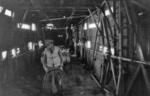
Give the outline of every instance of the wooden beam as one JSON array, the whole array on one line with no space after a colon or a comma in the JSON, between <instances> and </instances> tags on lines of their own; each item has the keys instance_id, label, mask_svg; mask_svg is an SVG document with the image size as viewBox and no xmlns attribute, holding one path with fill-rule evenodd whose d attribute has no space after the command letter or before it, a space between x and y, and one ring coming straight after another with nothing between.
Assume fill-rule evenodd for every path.
<instances>
[{"instance_id":1,"label":"wooden beam","mask_svg":"<svg viewBox=\"0 0 150 96\"><path fill-rule=\"evenodd\" d=\"M134 74L130 82L126 92L125 95L126 96L128 96L128 94L136 78L138 74L141 67L140 66L139 64L138 66L135 73Z\"/></svg>"},{"instance_id":2,"label":"wooden beam","mask_svg":"<svg viewBox=\"0 0 150 96\"><path fill-rule=\"evenodd\" d=\"M109 5L108 0L104 0L106 1L106 4L110 12L115 25L118 31L120 30L120 28L115 18L114 17L113 12L112 12L110 4Z\"/></svg>"},{"instance_id":3,"label":"wooden beam","mask_svg":"<svg viewBox=\"0 0 150 96\"><path fill-rule=\"evenodd\" d=\"M123 40L122 36L122 32L121 28L122 24L122 16L121 18L122 14L121 9L122 9L121 2L122 4L121 0L118 1L119 5L119 10L118 8L119 12L119 15L118 13L119 17L118 20L119 18L119 23L118 21L119 24L118 25L116 24L117 29L119 27L118 33L119 39L118 38L119 48L119 56L122 57L122 40L123 42L122 38ZM119 59L119 73L117 82L116 93L117 96L119 95L119 91L121 79L122 73L122 61L123 60ZM108 3L110 2L106 2L109 8L109 11L110 9L111 11L110 6ZM113 20L116 22L117 24L117 20ZM116 10L117 10L117 9L116 8ZM113 15L112 14L112 16L113 16Z\"/></svg>"},{"instance_id":4,"label":"wooden beam","mask_svg":"<svg viewBox=\"0 0 150 96\"><path fill-rule=\"evenodd\" d=\"M63 20L72 19L83 18L87 16L85 15L81 15L83 16L77 16L65 17L55 18L47 19L43 19L38 22L41 22L50 21Z\"/></svg>"},{"instance_id":5,"label":"wooden beam","mask_svg":"<svg viewBox=\"0 0 150 96\"><path fill-rule=\"evenodd\" d=\"M38 11L42 9L43 10L53 11L54 10L66 10L73 9L81 11L86 11L88 8L93 10L94 9L96 8L93 6L62 6L64 7L60 6L44 6L38 7L38 6L35 8L31 6L28 6L25 5L21 7L17 6L16 7L16 11L17 9L21 10L25 10L29 8L30 7L31 9L31 11Z\"/></svg>"},{"instance_id":6,"label":"wooden beam","mask_svg":"<svg viewBox=\"0 0 150 96\"><path fill-rule=\"evenodd\" d=\"M131 0L130 2L146 10L149 12L150 12L149 8L150 10L150 7L144 4L143 3L136 0Z\"/></svg>"},{"instance_id":7,"label":"wooden beam","mask_svg":"<svg viewBox=\"0 0 150 96\"><path fill-rule=\"evenodd\" d=\"M110 61L112 74L115 87L116 88L117 88L117 84L115 72L112 59L110 57Z\"/></svg>"},{"instance_id":8,"label":"wooden beam","mask_svg":"<svg viewBox=\"0 0 150 96\"><path fill-rule=\"evenodd\" d=\"M145 68L144 65L140 64L140 68L141 67L144 78L146 85L148 93L150 94L150 83L148 79L149 79ZM140 60L145 61L145 60L141 46L138 44L137 45L138 51Z\"/></svg>"},{"instance_id":9,"label":"wooden beam","mask_svg":"<svg viewBox=\"0 0 150 96\"><path fill-rule=\"evenodd\" d=\"M137 60L133 60L129 58L123 57L112 55L111 56L112 59L117 59L117 60L121 59L123 61L136 63L150 66L150 62L143 61ZM95 51L102 55L105 55L106 56L111 54L104 54L99 51ZM91 50L89 51L94 51L92 50Z\"/></svg>"}]
</instances>

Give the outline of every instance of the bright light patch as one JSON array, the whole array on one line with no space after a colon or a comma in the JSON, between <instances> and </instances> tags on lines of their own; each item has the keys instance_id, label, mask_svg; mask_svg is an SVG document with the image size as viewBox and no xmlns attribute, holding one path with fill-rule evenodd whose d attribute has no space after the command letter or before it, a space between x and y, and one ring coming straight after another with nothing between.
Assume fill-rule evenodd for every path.
<instances>
[{"instance_id":1,"label":"bright light patch","mask_svg":"<svg viewBox=\"0 0 150 96\"><path fill-rule=\"evenodd\" d=\"M28 24L21 23L17 23L17 28L25 29L26 30L30 30L31 28L32 27Z\"/></svg>"},{"instance_id":2,"label":"bright light patch","mask_svg":"<svg viewBox=\"0 0 150 96\"><path fill-rule=\"evenodd\" d=\"M115 52L114 48L111 48L111 54L114 55L115 53Z\"/></svg>"},{"instance_id":3,"label":"bright light patch","mask_svg":"<svg viewBox=\"0 0 150 96\"><path fill-rule=\"evenodd\" d=\"M105 55L108 51L108 48L105 46L104 45L103 52Z\"/></svg>"},{"instance_id":4,"label":"bright light patch","mask_svg":"<svg viewBox=\"0 0 150 96\"><path fill-rule=\"evenodd\" d=\"M1 5L0 8L0 14L3 10L3 7Z\"/></svg>"},{"instance_id":5,"label":"bright light patch","mask_svg":"<svg viewBox=\"0 0 150 96\"><path fill-rule=\"evenodd\" d=\"M99 51L103 51L103 46L99 46Z\"/></svg>"},{"instance_id":6,"label":"bright light patch","mask_svg":"<svg viewBox=\"0 0 150 96\"><path fill-rule=\"evenodd\" d=\"M20 54L20 48L17 48L16 51L17 55Z\"/></svg>"},{"instance_id":7,"label":"bright light patch","mask_svg":"<svg viewBox=\"0 0 150 96\"><path fill-rule=\"evenodd\" d=\"M108 52L108 47L104 46L99 45L101 46L99 46L99 51L101 51L105 54L109 53ZM115 53L115 52L114 48L110 48L112 49L110 50L112 55L116 54Z\"/></svg>"},{"instance_id":8,"label":"bright light patch","mask_svg":"<svg viewBox=\"0 0 150 96\"><path fill-rule=\"evenodd\" d=\"M35 50L36 43L30 42L28 44L28 50L33 51Z\"/></svg>"},{"instance_id":9,"label":"bright light patch","mask_svg":"<svg viewBox=\"0 0 150 96\"><path fill-rule=\"evenodd\" d=\"M23 29L30 30L31 28L32 27L28 24L22 24L21 29Z\"/></svg>"},{"instance_id":10,"label":"bright light patch","mask_svg":"<svg viewBox=\"0 0 150 96\"><path fill-rule=\"evenodd\" d=\"M5 11L5 15L11 17L12 15L12 11L7 9Z\"/></svg>"},{"instance_id":11,"label":"bright light patch","mask_svg":"<svg viewBox=\"0 0 150 96\"><path fill-rule=\"evenodd\" d=\"M15 49L12 49L11 51L12 57L16 57L17 54Z\"/></svg>"},{"instance_id":12,"label":"bright light patch","mask_svg":"<svg viewBox=\"0 0 150 96\"><path fill-rule=\"evenodd\" d=\"M20 28L21 27L21 23L17 23L17 28Z\"/></svg>"},{"instance_id":13,"label":"bright light patch","mask_svg":"<svg viewBox=\"0 0 150 96\"><path fill-rule=\"evenodd\" d=\"M36 24L32 23L31 28L32 31L36 31Z\"/></svg>"},{"instance_id":14,"label":"bright light patch","mask_svg":"<svg viewBox=\"0 0 150 96\"><path fill-rule=\"evenodd\" d=\"M86 47L89 48L91 48L91 41L87 41L86 43Z\"/></svg>"},{"instance_id":15,"label":"bright light patch","mask_svg":"<svg viewBox=\"0 0 150 96\"><path fill-rule=\"evenodd\" d=\"M40 49L43 45L42 41L39 41L38 44L38 45Z\"/></svg>"},{"instance_id":16,"label":"bright light patch","mask_svg":"<svg viewBox=\"0 0 150 96\"><path fill-rule=\"evenodd\" d=\"M49 30L53 29L54 25L52 23L48 23L46 26L46 29L51 29Z\"/></svg>"},{"instance_id":17,"label":"bright light patch","mask_svg":"<svg viewBox=\"0 0 150 96\"><path fill-rule=\"evenodd\" d=\"M5 60L7 57L7 51L3 51L1 55L2 55L2 60Z\"/></svg>"},{"instance_id":18,"label":"bright light patch","mask_svg":"<svg viewBox=\"0 0 150 96\"><path fill-rule=\"evenodd\" d=\"M45 26L53 27L55 26L51 23L49 23Z\"/></svg>"},{"instance_id":19,"label":"bright light patch","mask_svg":"<svg viewBox=\"0 0 150 96\"><path fill-rule=\"evenodd\" d=\"M96 24L95 23L91 23L91 25L90 23L88 27L91 28L89 29L96 28Z\"/></svg>"},{"instance_id":20,"label":"bright light patch","mask_svg":"<svg viewBox=\"0 0 150 96\"><path fill-rule=\"evenodd\" d=\"M28 49L31 50L32 50L33 46L33 44L34 43L30 42L28 44Z\"/></svg>"},{"instance_id":21,"label":"bright light patch","mask_svg":"<svg viewBox=\"0 0 150 96\"><path fill-rule=\"evenodd\" d=\"M88 27L86 22L84 25L84 30L87 30L87 26Z\"/></svg>"},{"instance_id":22,"label":"bright light patch","mask_svg":"<svg viewBox=\"0 0 150 96\"><path fill-rule=\"evenodd\" d=\"M108 16L111 14L109 10L107 10L109 9L105 10L105 15ZM112 13L113 11L113 7L111 7Z\"/></svg>"},{"instance_id":23,"label":"bright light patch","mask_svg":"<svg viewBox=\"0 0 150 96\"><path fill-rule=\"evenodd\" d=\"M97 25L94 23L92 23L88 25L89 30L90 29L96 28L97 26L100 27L102 25L99 23L97 23ZM84 26L84 31L85 29L88 30L86 29L87 27L87 26Z\"/></svg>"},{"instance_id":24,"label":"bright light patch","mask_svg":"<svg viewBox=\"0 0 150 96\"><path fill-rule=\"evenodd\" d=\"M138 13L138 16L142 16L144 13L145 12L142 12Z\"/></svg>"}]
</instances>

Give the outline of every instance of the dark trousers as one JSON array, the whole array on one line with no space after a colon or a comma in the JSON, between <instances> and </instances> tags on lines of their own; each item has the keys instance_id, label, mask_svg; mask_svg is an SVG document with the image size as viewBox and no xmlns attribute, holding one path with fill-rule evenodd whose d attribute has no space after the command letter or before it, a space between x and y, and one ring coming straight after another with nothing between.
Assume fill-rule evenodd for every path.
<instances>
[{"instance_id":1,"label":"dark trousers","mask_svg":"<svg viewBox=\"0 0 150 96\"><path fill-rule=\"evenodd\" d=\"M62 87L60 83L63 81L61 81L62 79L62 71L60 70L54 70L56 71L51 71L45 74L43 81L43 89L46 93L51 94L57 93L60 89L61 90Z\"/></svg>"}]
</instances>

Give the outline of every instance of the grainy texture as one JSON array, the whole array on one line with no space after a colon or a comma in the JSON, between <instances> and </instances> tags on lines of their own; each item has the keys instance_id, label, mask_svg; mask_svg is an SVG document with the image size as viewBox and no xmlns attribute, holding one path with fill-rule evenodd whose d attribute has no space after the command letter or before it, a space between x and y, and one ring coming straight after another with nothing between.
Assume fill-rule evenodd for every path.
<instances>
[{"instance_id":1,"label":"grainy texture","mask_svg":"<svg viewBox=\"0 0 150 96\"><path fill-rule=\"evenodd\" d=\"M105 96L103 91L100 90L100 88L98 88L96 84L91 78L88 71L87 71L83 69L83 65L76 59L72 59L72 61L71 63L66 65L65 68L64 76L63 81L63 90L62 90L54 95L57 96ZM31 76L25 77L23 77L16 81L16 83L11 84L7 84L7 86L1 88L0 91L0 96L48 96L48 94L44 93L41 88L42 86L42 82L43 74L41 74L37 73L36 76L33 76L31 73ZM38 78L33 78L33 77L37 77Z\"/></svg>"}]
</instances>

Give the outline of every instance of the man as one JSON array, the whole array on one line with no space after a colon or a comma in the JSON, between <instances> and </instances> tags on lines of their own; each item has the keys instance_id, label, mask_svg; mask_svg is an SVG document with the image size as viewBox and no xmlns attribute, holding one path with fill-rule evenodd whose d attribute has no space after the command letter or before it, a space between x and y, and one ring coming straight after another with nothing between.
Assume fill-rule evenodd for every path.
<instances>
[{"instance_id":1,"label":"man","mask_svg":"<svg viewBox=\"0 0 150 96\"><path fill-rule=\"evenodd\" d=\"M52 94L57 92L60 89L61 85L61 80L63 61L61 52L59 48L60 47L54 46L54 41L52 40L45 40L45 43L46 47L43 53L42 52L41 61L43 65L43 67L46 73L44 77L43 86L43 87L48 93L52 93Z\"/></svg>"}]
</instances>

